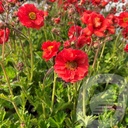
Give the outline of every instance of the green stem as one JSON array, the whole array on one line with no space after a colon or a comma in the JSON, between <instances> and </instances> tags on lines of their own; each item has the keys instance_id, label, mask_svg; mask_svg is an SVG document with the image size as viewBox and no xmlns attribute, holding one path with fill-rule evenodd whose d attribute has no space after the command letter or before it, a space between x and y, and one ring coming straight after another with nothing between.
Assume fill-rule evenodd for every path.
<instances>
[{"instance_id":1,"label":"green stem","mask_svg":"<svg viewBox=\"0 0 128 128\"><path fill-rule=\"evenodd\" d=\"M88 54L92 46L93 42L91 39L91 42L88 48L87 52Z\"/></svg>"},{"instance_id":2,"label":"green stem","mask_svg":"<svg viewBox=\"0 0 128 128\"><path fill-rule=\"evenodd\" d=\"M8 86L11 97L11 99L14 99L14 97L12 89L10 83L10 81L7 74L4 66L2 62L0 62L0 64L2 68L4 75L7 81ZM23 120L20 115L17 107L14 101L11 100L12 103L17 114L20 120L23 122Z\"/></svg>"},{"instance_id":3,"label":"green stem","mask_svg":"<svg viewBox=\"0 0 128 128\"><path fill-rule=\"evenodd\" d=\"M100 57L97 64L97 70L98 72L98 68L101 60L103 56L104 51L106 43L106 40L103 44L102 50L100 56Z\"/></svg>"},{"instance_id":4,"label":"green stem","mask_svg":"<svg viewBox=\"0 0 128 128\"><path fill-rule=\"evenodd\" d=\"M83 88L83 103L82 101L83 105L82 107L83 109L83 115L86 115L86 107L85 103L86 97L85 99L86 91L85 93L86 90L84 86Z\"/></svg>"},{"instance_id":5,"label":"green stem","mask_svg":"<svg viewBox=\"0 0 128 128\"><path fill-rule=\"evenodd\" d=\"M22 90L25 95L25 96L29 102L33 105L34 105L34 103L31 97L29 97L31 96L27 94L27 92L23 86L22 89Z\"/></svg>"},{"instance_id":6,"label":"green stem","mask_svg":"<svg viewBox=\"0 0 128 128\"><path fill-rule=\"evenodd\" d=\"M74 93L74 109L73 107L74 111L75 112L76 112L77 100L77 83L73 83ZM75 114L75 113L74 112L74 114Z\"/></svg>"},{"instance_id":7,"label":"green stem","mask_svg":"<svg viewBox=\"0 0 128 128\"><path fill-rule=\"evenodd\" d=\"M102 50L100 56L100 61L103 55L106 43L105 41L103 44Z\"/></svg>"},{"instance_id":8,"label":"green stem","mask_svg":"<svg viewBox=\"0 0 128 128\"><path fill-rule=\"evenodd\" d=\"M114 50L115 52L117 42L120 37L121 33L122 32L120 32L117 37L114 43Z\"/></svg>"},{"instance_id":9,"label":"green stem","mask_svg":"<svg viewBox=\"0 0 128 128\"><path fill-rule=\"evenodd\" d=\"M72 87L73 95L71 103L72 101L72 114L71 112L72 123L75 124L76 118L76 114L77 100L77 83L73 83L71 87ZM73 126L74 126L74 125L73 124Z\"/></svg>"},{"instance_id":10,"label":"green stem","mask_svg":"<svg viewBox=\"0 0 128 128\"><path fill-rule=\"evenodd\" d=\"M30 81L32 81L33 75L33 49L32 42L30 42L30 48L31 60L31 72Z\"/></svg>"},{"instance_id":11,"label":"green stem","mask_svg":"<svg viewBox=\"0 0 128 128\"><path fill-rule=\"evenodd\" d=\"M18 33L19 34L24 38L28 40L28 37L19 30L15 28L9 24L8 24L11 28L11 29L15 31L15 33Z\"/></svg>"},{"instance_id":12,"label":"green stem","mask_svg":"<svg viewBox=\"0 0 128 128\"><path fill-rule=\"evenodd\" d=\"M87 103L86 96L87 95L86 92L86 87L88 84L88 80L89 82L90 76L92 74L90 74L87 80L86 81L86 82L83 87L83 92L82 96L83 96L82 106L83 112L83 116L86 116L86 107Z\"/></svg>"},{"instance_id":13,"label":"green stem","mask_svg":"<svg viewBox=\"0 0 128 128\"><path fill-rule=\"evenodd\" d=\"M46 42L47 40L47 35L45 31L48 30L43 28L44 35L45 37Z\"/></svg>"},{"instance_id":14,"label":"green stem","mask_svg":"<svg viewBox=\"0 0 128 128\"><path fill-rule=\"evenodd\" d=\"M97 49L96 52L93 63L92 68L94 69L98 56L98 55L100 48L100 44L99 44Z\"/></svg>"},{"instance_id":15,"label":"green stem","mask_svg":"<svg viewBox=\"0 0 128 128\"><path fill-rule=\"evenodd\" d=\"M31 67L30 74L30 81L32 81L33 75L33 61L34 63L33 56L33 44L30 38L30 30L28 28L29 41L30 53L31 57L29 58L31 58L30 63Z\"/></svg>"},{"instance_id":16,"label":"green stem","mask_svg":"<svg viewBox=\"0 0 128 128\"><path fill-rule=\"evenodd\" d=\"M46 118L46 114L45 107L44 103L42 103L42 107L43 111L44 119Z\"/></svg>"},{"instance_id":17,"label":"green stem","mask_svg":"<svg viewBox=\"0 0 128 128\"><path fill-rule=\"evenodd\" d=\"M113 52L110 59L109 59L110 61L113 57L114 59L114 57L116 50L116 45L119 38L120 38L121 32L120 32L117 37L114 43L113 50Z\"/></svg>"},{"instance_id":18,"label":"green stem","mask_svg":"<svg viewBox=\"0 0 128 128\"><path fill-rule=\"evenodd\" d=\"M51 110L53 112L54 103L55 95L56 83L56 79L57 77L55 71L54 73L54 79L53 84L52 97Z\"/></svg>"}]
</instances>

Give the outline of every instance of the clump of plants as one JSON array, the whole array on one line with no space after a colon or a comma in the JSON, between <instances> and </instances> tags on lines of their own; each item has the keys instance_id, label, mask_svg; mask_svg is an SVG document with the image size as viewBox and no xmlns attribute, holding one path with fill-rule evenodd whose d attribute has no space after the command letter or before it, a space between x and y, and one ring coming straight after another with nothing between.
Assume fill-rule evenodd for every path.
<instances>
[{"instance_id":1,"label":"clump of plants","mask_svg":"<svg viewBox=\"0 0 128 128\"><path fill-rule=\"evenodd\" d=\"M32 1L8 0L1 0L0 3L0 128L85 128L90 127L105 128L128 128L128 98L127 94L128 66L128 4L126 0L47 0L43 1L39 0L32 2ZM91 77L98 74L111 74L121 76L125 80L120 82L114 77L105 77L106 83L90 84L90 88L87 86ZM114 116L113 116L116 112L124 114L116 121ZM96 120L98 124L93 125ZM116 6L120 4L124 6ZM101 102L105 100L105 104ZM122 101L122 103L118 103L118 101ZM81 94L81 88L83 88L82 92ZM102 80L104 78L98 78Z\"/></svg>"}]
</instances>

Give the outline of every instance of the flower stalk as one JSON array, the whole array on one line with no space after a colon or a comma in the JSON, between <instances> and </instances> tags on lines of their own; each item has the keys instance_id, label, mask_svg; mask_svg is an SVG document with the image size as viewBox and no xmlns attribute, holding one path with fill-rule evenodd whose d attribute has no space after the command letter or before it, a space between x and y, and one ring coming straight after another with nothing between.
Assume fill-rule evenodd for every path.
<instances>
[{"instance_id":1,"label":"flower stalk","mask_svg":"<svg viewBox=\"0 0 128 128\"><path fill-rule=\"evenodd\" d=\"M74 93L74 112L76 112L77 100L77 83L73 83Z\"/></svg>"},{"instance_id":2,"label":"flower stalk","mask_svg":"<svg viewBox=\"0 0 128 128\"><path fill-rule=\"evenodd\" d=\"M29 38L29 42L30 54L30 63L31 67L30 74L30 81L32 81L33 77L33 68L34 70L33 65L34 60L33 57L33 44L30 38ZM30 37L30 30L28 28L28 36Z\"/></svg>"},{"instance_id":3,"label":"flower stalk","mask_svg":"<svg viewBox=\"0 0 128 128\"><path fill-rule=\"evenodd\" d=\"M55 94L56 86L56 82L57 76L55 72L54 73L54 77L53 86L52 95L51 108L51 112L53 112L54 106Z\"/></svg>"},{"instance_id":4,"label":"flower stalk","mask_svg":"<svg viewBox=\"0 0 128 128\"><path fill-rule=\"evenodd\" d=\"M18 108L14 101L13 102L14 97L13 92L11 87L9 78L6 72L3 62L0 62L0 64L2 68L3 72L7 82L9 90L11 97L11 102L14 107L15 110L20 120L20 122L24 122L24 121L18 110Z\"/></svg>"}]
</instances>

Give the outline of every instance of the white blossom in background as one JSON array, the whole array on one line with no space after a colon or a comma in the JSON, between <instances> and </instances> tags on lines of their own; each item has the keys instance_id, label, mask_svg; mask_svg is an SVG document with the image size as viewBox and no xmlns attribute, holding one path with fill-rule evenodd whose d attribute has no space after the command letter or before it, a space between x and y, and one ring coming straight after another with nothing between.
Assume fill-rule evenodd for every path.
<instances>
[{"instance_id":1,"label":"white blossom in background","mask_svg":"<svg viewBox=\"0 0 128 128\"><path fill-rule=\"evenodd\" d=\"M119 13L116 13L117 16L123 11L122 8L125 4L128 4L128 0L124 0L126 1L124 3L120 2L123 1L121 0L118 2L109 2L108 6L107 4L105 9L108 13L111 9L111 8L115 7L120 10ZM110 0L105 0L108 1Z\"/></svg>"}]
</instances>

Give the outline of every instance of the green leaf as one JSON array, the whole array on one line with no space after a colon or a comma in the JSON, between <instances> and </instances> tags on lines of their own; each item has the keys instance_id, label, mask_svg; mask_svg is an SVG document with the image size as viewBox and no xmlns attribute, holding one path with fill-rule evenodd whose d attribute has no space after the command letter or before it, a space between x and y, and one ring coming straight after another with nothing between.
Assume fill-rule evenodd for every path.
<instances>
[{"instance_id":1,"label":"green leaf","mask_svg":"<svg viewBox=\"0 0 128 128\"><path fill-rule=\"evenodd\" d=\"M46 123L45 121L40 120L39 123L40 128L49 128L49 127Z\"/></svg>"},{"instance_id":2,"label":"green leaf","mask_svg":"<svg viewBox=\"0 0 128 128\"><path fill-rule=\"evenodd\" d=\"M59 128L59 126L58 122L56 122L51 116L48 120L50 124L51 127Z\"/></svg>"},{"instance_id":3,"label":"green leaf","mask_svg":"<svg viewBox=\"0 0 128 128\"><path fill-rule=\"evenodd\" d=\"M60 112L58 112L54 117L57 123L58 122L60 124L62 124L65 119L65 118L67 114L62 111Z\"/></svg>"},{"instance_id":4,"label":"green leaf","mask_svg":"<svg viewBox=\"0 0 128 128\"><path fill-rule=\"evenodd\" d=\"M6 66L6 71L9 78L11 79L15 78L16 74L16 72L14 68L10 66L8 66L7 68Z\"/></svg>"},{"instance_id":5,"label":"green leaf","mask_svg":"<svg viewBox=\"0 0 128 128\"><path fill-rule=\"evenodd\" d=\"M68 128L72 127L72 123L71 119L67 117L65 120L66 124Z\"/></svg>"},{"instance_id":6,"label":"green leaf","mask_svg":"<svg viewBox=\"0 0 128 128\"><path fill-rule=\"evenodd\" d=\"M11 102L10 98L6 96L2 93L1 95L0 93L0 98L5 100Z\"/></svg>"},{"instance_id":7,"label":"green leaf","mask_svg":"<svg viewBox=\"0 0 128 128\"><path fill-rule=\"evenodd\" d=\"M61 110L65 110L63 109L68 108L71 106L71 102L64 103L62 101L56 109L56 113L57 112Z\"/></svg>"},{"instance_id":8,"label":"green leaf","mask_svg":"<svg viewBox=\"0 0 128 128\"><path fill-rule=\"evenodd\" d=\"M4 110L0 109L0 121L3 121L5 117L6 113Z\"/></svg>"}]
</instances>

